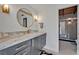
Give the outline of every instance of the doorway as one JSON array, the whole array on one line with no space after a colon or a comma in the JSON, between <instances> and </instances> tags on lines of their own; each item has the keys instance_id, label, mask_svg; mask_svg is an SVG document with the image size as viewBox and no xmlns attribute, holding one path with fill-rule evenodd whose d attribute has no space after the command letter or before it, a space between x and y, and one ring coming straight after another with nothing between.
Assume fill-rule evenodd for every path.
<instances>
[{"instance_id":1,"label":"doorway","mask_svg":"<svg viewBox=\"0 0 79 59\"><path fill-rule=\"evenodd\" d=\"M77 42L76 44L77 38L77 6L70 6L72 7L64 8L59 10L59 54L64 55L62 54L67 55L72 55L77 54Z\"/></svg>"}]
</instances>

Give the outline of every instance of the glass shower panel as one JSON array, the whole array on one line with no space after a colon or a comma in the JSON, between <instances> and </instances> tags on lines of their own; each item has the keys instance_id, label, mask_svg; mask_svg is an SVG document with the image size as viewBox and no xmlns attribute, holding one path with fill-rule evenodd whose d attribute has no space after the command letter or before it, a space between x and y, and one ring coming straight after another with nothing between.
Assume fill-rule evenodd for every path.
<instances>
[{"instance_id":1,"label":"glass shower panel","mask_svg":"<svg viewBox=\"0 0 79 59\"><path fill-rule=\"evenodd\" d=\"M60 39L65 39L66 38L65 27L65 22L60 22Z\"/></svg>"},{"instance_id":2,"label":"glass shower panel","mask_svg":"<svg viewBox=\"0 0 79 59\"><path fill-rule=\"evenodd\" d=\"M77 39L77 20L72 20L69 24L69 21L65 21L65 31L67 36L66 40L72 40L72 41Z\"/></svg>"}]
</instances>

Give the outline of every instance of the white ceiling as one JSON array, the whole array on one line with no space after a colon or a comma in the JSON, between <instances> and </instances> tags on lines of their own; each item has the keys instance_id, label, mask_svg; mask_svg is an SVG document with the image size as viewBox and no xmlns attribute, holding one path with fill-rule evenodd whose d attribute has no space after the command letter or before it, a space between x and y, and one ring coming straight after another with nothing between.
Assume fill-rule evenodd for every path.
<instances>
[{"instance_id":1,"label":"white ceiling","mask_svg":"<svg viewBox=\"0 0 79 59\"><path fill-rule=\"evenodd\" d=\"M47 8L55 5L51 4L30 4L30 6L33 6L31 7L35 9L39 12L44 12L45 11L49 9Z\"/></svg>"},{"instance_id":2,"label":"white ceiling","mask_svg":"<svg viewBox=\"0 0 79 59\"><path fill-rule=\"evenodd\" d=\"M48 7L57 8L59 9L68 7L76 5L74 4L30 4L31 7L32 5L32 7L40 12L45 12L43 11L48 10Z\"/></svg>"}]
</instances>

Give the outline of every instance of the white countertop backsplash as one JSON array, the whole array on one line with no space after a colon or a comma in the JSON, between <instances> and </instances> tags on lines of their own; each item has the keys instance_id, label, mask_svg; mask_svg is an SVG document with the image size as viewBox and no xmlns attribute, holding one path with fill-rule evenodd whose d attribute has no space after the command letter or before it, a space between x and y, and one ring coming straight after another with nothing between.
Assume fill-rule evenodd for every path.
<instances>
[{"instance_id":1,"label":"white countertop backsplash","mask_svg":"<svg viewBox=\"0 0 79 59\"><path fill-rule=\"evenodd\" d=\"M10 35L6 34L4 37L0 38L0 50L4 49L17 44L27 40L29 40L33 38L41 35L45 33L47 33L43 31L41 32L30 32L32 33L20 32L21 33L17 32L13 33L15 32L11 33L8 34Z\"/></svg>"}]
</instances>

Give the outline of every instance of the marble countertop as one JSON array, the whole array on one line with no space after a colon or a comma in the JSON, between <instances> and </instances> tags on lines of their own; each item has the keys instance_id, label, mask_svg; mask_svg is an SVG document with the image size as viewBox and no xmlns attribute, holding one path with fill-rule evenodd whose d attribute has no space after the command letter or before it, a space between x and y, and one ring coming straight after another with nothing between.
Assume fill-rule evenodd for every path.
<instances>
[{"instance_id":1,"label":"marble countertop","mask_svg":"<svg viewBox=\"0 0 79 59\"><path fill-rule=\"evenodd\" d=\"M13 33L9 33L11 34L2 38L0 38L0 50L4 49L17 44L27 40L29 40L33 38L41 35L47 33L43 31L44 32L33 32L29 33L23 32L18 33L20 32L16 33L17 32Z\"/></svg>"}]
</instances>

